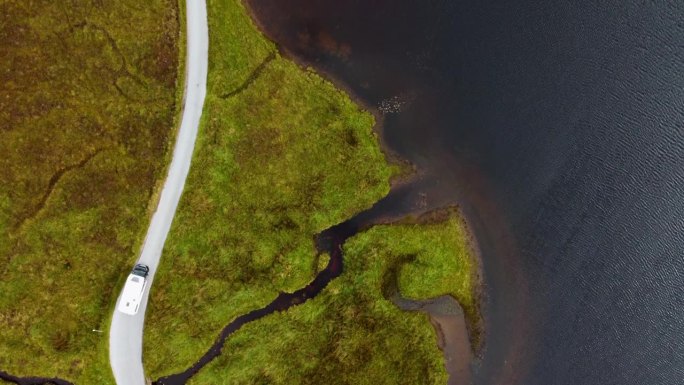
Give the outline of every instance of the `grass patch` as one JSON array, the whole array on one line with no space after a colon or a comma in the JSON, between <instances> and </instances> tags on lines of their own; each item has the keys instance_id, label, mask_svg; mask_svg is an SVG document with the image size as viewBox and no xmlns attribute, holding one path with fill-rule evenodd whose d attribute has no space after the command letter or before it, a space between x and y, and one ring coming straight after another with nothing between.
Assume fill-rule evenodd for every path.
<instances>
[{"instance_id":1,"label":"grass patch","mask_svg":"<svg viewBox=\"0 0 684 385\"><path fill-rule=\"evenodd\" d=\"M179 29L177 0L151 0L143 5L135 1L75 1L63 2L10 0L0 3L0 57L0 154L0 264L0 368L15 375L56 376L82 384L112 384L113 380L107 357L107 328L118 284L135 258L149 218L147 209L156 182L161 179L173 129L176 109ZM91 329L106 330L101 335Z\"/></svg>"},{"instance_id":2,"label":"grass patch","mask_svg":"<svg viewBox=\"0 0 684 385\"><path fill-rule=\"evenodd\" d=\"M447 378L442 353L437 347L435 333L424 314L400 311L388 298L387 287L397 278L400 294L421 299L449 294L458 299L466 310L474 311L476 270L461 219L453 210L444 222L422 225L385 225L375 227L350 239L345 246L345 272L313 300L282 313L274 314L245 326L227 341L222 355L191 380L191 385L220 384L310 384L389 385L446 384Z\"/></svg>"},{"instance_id":3,"label":"grass patch","mask_svg":"<svg viewBox=\"0 0 684 385\"><path fill-rule=\"evenodd\" d=\"M319 76L281 57L274 46L258 32L239 0L209 0L208 7L210 40L208 92L192 166L152 291L146 326L144 360L149 375L154 378L184 369L195 361L212 343L223 326L238 315L267 304L281 291L292 291L308 283L317 269L313 235L342 221L372 204L387 193L393 169L387 164L372 131L373 117L360 109L343 93Z\"/></svg>"},{"instance_id":4,"label":"grass patch","mask_svg":"<svg viewBox=\"0 0 684 385\"><path fill-rule=\"evenodd\" d=\"M210 38L208 93L190 173L167 243L151 296L144 338L144 363L151 379L186 370L211 346L221 329L236 317L267 304L281 291L293 291L306 285L328 260L326 255L317 258L312 236L370 206L389 191L389 180L399 169L386 163L372 129L373 117L354 104L349 97L310 70L303 69L279 55L274 45L257 31L239 0L209 0L208 7ZM223 354L190 381L194 384L425 384L446 383L447 376L434 331L423 314L402 312L387 299L389 282L394 282L406 297L421 298L450 294L460 301L470 318L477 311L474 297L476 272L463 223L455 211L447 211L438 223L378 226L354 237L345 246L347 270L316 298L284 313L277 313L245 326L227 341Z\"/></svg>"}]
</instances>

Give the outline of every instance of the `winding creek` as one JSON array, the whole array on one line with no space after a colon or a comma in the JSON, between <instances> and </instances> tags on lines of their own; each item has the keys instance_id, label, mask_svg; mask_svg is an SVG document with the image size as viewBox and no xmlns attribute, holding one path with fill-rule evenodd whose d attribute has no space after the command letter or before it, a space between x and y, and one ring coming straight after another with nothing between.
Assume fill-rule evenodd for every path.
<instances>
[{"instance_id":1,"label":"winding creek","mask_svg":"<svg viewBox=\"0 0 684 385\"><path fill-rule=\"evenodd\" d=\"M343 271L343 241L365 225L395 220L411 213L422 212L458 202L477 238L482 256L485 291L484 311L486 342L480 359L475 357L471 377L474 384L578 384L663 385L681 382L684 365L683 289L684 202L681 198L684 181L684 78L681 18L684 13L683 3L645 3L629 0L587 4L538 1L501 3L491 0L438 1L429 3L404 1L261 0L249 2L261 28L292 57L323 72L368 105L383 111L383 139L392 151L414 163L421 172L415 181L398 187L369 210L317 237L318 250L330 251L329 263L308 286L293 293L283 293L266 307L239 317L226 326L210 350L195 364L183 372L158 379L155 384L183 384L219 353L226 339L242 325L312 298ZM395 304L408 310L420 310L431 303L407 303L396 297ZM18 385L37 384L33 379L14 379ZM446 316L459 310L447 307Z\"/></svg>"},{"instance_id":2,"label":"winding creek","mask_svg":"<svg viewBox=\"0 0 684 385\"><path fill-rule=\"evenodd\" d=\"M683 2L604 1L591 3L546 1L502 2L493 0L421 1L392 0L364 1L248 0L260 27L291 56L325 74L365 103L383 112L383 139L392 151L416 165L422 177L377 205L378 215L397 215L418 205L430 208L458 202L477 238L483 261L485 342L481 358L475 360L472 379L475 384L573 384L668 385L682 382L684 367L684 278L683 271L684 217L684 48L682 44Z\"/></svg>"},{"instance_id":3,"label":"winding creek","mask_svg":"<svg viewBox=\"0 0 684 385\"><path fill-rule=\"evenodd\" d=\"M377 215L384 212L381 200L372 208L359 214L347 221L327 229L315 237L316 248L319 254L327 253L330 257L327 264L308 285L292 293L281 293L270 303L262 308L251 311L236 318L223 328L213 345L191 366L182 372L162 377L153 382L154 385L183 385L220 354L227 339L243 326L275 312L281 312L304 303L322 292L329 283L343 272L344 261L343 246L345 241L360 231L380 222L383 217ZM407 311L420 311L428 313L437 333L439 346L445 353L447 371L450 376L449 385L464 384L469 383L470 371L469 367L471 351L464 315L457 301L448 296L422 301L415 301L399 297L397 289L386 295L400 308Z\"/></svg>"},{"instance_id":4,"label":"winding creek","mask_svg":"<svg viewBox=\"0 0 684 385\"><path fill-rule=\"evenodd\" d=\"M22 377L14 376L4 371L0 371L0 380L13 383L19 385L75 385L68 381L59 378L31 377Z\"/></svg>"}]
</instances>

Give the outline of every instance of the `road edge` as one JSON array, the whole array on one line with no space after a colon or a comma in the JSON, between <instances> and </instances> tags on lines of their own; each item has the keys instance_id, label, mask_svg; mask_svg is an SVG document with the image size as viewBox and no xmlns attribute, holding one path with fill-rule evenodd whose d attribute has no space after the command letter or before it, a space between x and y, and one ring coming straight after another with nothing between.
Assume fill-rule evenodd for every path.
<instances>
[{"instance_id":1,"label":"road edge","mask_svg":"<svg viewBox=\"0 0 684 385\"><path fill-rule=\"evenodd\" d=\"M183 90L180 109L180 127L176 133L175 143L165 179L159 197L156 210L152 216L137 262L151 266L139 313L132 317L117 313L115 305L109 325L109 340L108 346L110 366L116 383L120 385L131 385L130 378L125 378L132 372L142 373L134 382L141 384L146 384L142 359L142 349L145 314L150 291L165 241L169 231L182 194L191 163L205 99L208 73L208 28L206 0L186 0L184 9L180 9L186 22L185 49L184 73ZM127 341L123 341L118 335L130 337ZM139 359L135 359L138 351Z\"/></svg>"}]
</instances>

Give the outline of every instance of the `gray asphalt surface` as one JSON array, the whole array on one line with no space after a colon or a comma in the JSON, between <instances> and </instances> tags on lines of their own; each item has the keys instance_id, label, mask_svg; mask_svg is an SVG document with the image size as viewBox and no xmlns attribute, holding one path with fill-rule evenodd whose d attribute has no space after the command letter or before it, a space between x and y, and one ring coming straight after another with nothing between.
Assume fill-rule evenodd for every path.
<instances>
[{"instance_id":1,"label":"gray asphalt surface","mask_svg":"<svg viewBox=\"0 0 684 385\"><path fill-rule=\"evenodd\" d=\"M148 265L150 269L148 281L138 313L132 317L115 310L113 316L109 337L109 351L111 367L118 385L145 385L145 378L142 360L142 343L145 312L151 286L161 255L163 246L170 228L184 185L189 169L205 97L208 65L208 30L206 4L206 0L186 0L187 18L187 45L185 99L181 123L168 174L162 190L158 207L152 218L138 262Z\"/></svg>"}]
</instances>

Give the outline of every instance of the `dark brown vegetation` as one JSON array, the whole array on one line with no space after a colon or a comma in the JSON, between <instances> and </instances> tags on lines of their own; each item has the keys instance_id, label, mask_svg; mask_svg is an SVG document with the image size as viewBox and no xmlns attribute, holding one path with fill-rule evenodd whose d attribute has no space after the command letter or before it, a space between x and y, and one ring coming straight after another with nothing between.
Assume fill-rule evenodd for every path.
<instances>
[{"instance_id":1,"label":"dark brown vegetation","mask_svg":"<svg viewBox=\"0 0 684 385\"><path fill-rule=\"evenodd\" d=\"M149 207L155 185L161 177L176 113L179 18L176 0L130 1L34 1L13 0L0 2L0 183L0 368L15 375L58 376L84 385L113 383L107 357L107 333L95 333L93 329L106 330L118 284L134 260L148 220Z\"/></svg>"}]
</instances>

